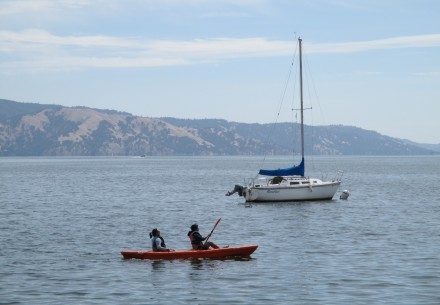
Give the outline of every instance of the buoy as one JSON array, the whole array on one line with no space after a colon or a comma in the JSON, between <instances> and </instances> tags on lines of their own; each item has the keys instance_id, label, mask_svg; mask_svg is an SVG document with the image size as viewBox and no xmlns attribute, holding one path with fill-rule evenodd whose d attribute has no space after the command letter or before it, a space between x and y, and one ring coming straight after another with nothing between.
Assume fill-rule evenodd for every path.
<instances>
[{"instance_id":1,"label":"buoy","mask_svg":"<svg viewBox=\"0 0 440 305\"><path fill-rule=\"evenodd\" d=\"M345 190L341 193L340 198L340 199L344 200L348 199L349 195L350 195L348 190Z\"/></svg>"}]
</instances>

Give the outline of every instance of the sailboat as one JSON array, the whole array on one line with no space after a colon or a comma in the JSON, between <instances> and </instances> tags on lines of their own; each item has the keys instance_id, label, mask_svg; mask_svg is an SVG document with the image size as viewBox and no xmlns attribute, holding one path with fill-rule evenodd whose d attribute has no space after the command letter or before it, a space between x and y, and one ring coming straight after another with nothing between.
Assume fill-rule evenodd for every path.
<instances>
[{"instance_id":1,"label":"sailboat","mask_svg":"<svg viewBox=\"0 0 440 305\"><path fill-rule=\"evenodd\" d=\"M245 198L246 202L269 202L292 201L327 200L331 200L335 194L341 182L341 174L339 174L332 180L324 181L320 179L307 177L304 176L305 169L304 154L304 118L303 113L304 109L303 102L302 58L302 39L298 38L299 50L299 68L300 90L301 144L301 153L302 157L301 161L298 165L288 168L272 170L260 170L256 178L250 180L246 186L235 185L234 190L225 194L229 196L237 192L237 193Z\"/></svg>"}]
</instances>

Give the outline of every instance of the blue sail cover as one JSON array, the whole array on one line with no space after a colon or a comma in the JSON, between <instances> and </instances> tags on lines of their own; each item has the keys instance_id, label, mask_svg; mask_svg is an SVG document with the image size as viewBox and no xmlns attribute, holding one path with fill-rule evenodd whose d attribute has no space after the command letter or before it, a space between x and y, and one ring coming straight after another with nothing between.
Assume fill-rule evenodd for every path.
<instances>
[{"instance_id":1,"label":"blue sail cover","mask_svg":"<svg viewBox=\"0 0 440 305\"><path fill-rule=\"evenodd\" d=\"M290 176L295 175L304 176L304 158L302 158L302 160L300 164L296 166L294 166L290 168L281 169L273 170L260 170L259 173L260 175L273 176Z\"/></svg>"}]
</instances>

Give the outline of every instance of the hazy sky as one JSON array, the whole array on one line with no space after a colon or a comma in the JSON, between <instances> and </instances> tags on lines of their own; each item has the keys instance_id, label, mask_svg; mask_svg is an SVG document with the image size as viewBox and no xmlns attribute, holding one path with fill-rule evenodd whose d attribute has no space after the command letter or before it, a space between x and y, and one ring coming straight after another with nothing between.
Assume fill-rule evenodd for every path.
<instances>
[{"instance_id":1,"label":"hazy sky","mask_svg":"<svg viewBox=\"0 0 440 305\"><path fill-rule=\"evenodd\" d=\"M0 0L0 98L24 102L45 103L119 110L146 117L215 118L248 123L273 123L279 111L278 122L291 121L295 116L290 103L279 107L298 35L303 39L304 63L310 73L305 78L313 83L305 95L305 105L314 109L306 112L305 123L311 125L343 124L374 130L386 135L426 143L440 143L440 0L430 0L195 0Z\"/></svg>"}]
</instances>

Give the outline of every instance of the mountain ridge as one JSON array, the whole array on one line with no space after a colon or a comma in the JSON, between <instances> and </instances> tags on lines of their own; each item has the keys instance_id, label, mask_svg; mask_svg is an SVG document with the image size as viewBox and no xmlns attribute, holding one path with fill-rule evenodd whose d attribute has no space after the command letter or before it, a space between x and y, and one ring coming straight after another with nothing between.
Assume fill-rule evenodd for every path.
<instances>
[{"instance_id":1,"label":"mountain ridge","mask_svg":"<svg viewBox=\"0 0 440 305\"><path fill-rule=\"evenodd\" d=\"M49 104L23 103L0 99L0 156L58 156L159 155L287 155L299 152L294 149L300 147L297 123L254 124L231 122L221 119L181 119L168 117L154 118L135 116L129 113L112 110L88 108L83 106L71 107ZM325 155L420 155L436 154L440 152L439 144L426 146L409 141L385 136L373 131L365 130L357 127L340 125L314 126L305 125L306 142L305 147L306 154Z\"/></svg>"}]
</instances>

